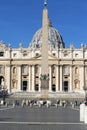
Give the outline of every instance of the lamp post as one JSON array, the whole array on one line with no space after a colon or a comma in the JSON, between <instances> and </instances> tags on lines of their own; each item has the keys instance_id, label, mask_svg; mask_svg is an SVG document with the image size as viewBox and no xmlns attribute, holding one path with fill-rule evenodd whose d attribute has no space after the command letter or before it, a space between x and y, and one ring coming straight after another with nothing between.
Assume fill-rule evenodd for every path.
<instances>
[{"instance_id":1,"label":"lamp post","mask_svg":"<svg viewBox=\"0 0 87 130\"><path fill-rule=\"evenodd\" d=\"M85 87L83 88L85 92L85 99L87 102L87 86L83 86Z\"/></svg>"}]
</instances>

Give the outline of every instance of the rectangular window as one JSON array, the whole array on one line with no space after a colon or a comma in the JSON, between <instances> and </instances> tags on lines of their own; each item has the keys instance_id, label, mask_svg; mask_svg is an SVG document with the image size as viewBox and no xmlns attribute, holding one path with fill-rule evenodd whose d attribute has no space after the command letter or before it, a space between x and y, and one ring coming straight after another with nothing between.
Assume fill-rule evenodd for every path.
<instances>
[{"instance_id":1,"label":"rectangular window","mask_svg":"<svg viewBox=\"0 0 87 130\"><path fill-rule=\"evenodd\" d=\"M0 52L0 57L3 57L4 56L4 52Z\"/></svg>"},{"instance_id":2,"label":"rectangular window","mask_svg":"<svg viewBox=\"0 0 87 130\"><path fill-rule=\"evenodd\" d=\"M23 56L26 57L27 55L27 53L24 53Z\"/></svg>"},{"instance_id":3,"label":"rectangular window","mask_svg":"<svg viewBox=\"0 0 87 130\"><path fill-rule=\"evenodd\" d=\"M75 57L78 58L78 53L77 54L76 52Z\"/></svg>"}]
</instances>

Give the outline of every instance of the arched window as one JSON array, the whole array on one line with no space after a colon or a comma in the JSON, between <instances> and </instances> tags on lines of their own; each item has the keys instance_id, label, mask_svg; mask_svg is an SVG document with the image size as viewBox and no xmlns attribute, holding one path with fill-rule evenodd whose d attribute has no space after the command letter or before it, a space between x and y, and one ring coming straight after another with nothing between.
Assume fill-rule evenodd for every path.
<instances>
[{"instance_id":1,"label":"arched window","mask_svg":"<svg viewBox=\"0 0 87 130\"><path fill-rule=\"evenodd\" d=\"M4 56L4 52L0 52L0 57L3 57Z\"/></svg>"},{"instance_id":2,"label":"arched window","mask_svg":"<svg viewBox=\"0 0 87 130\"><path fill-rule=\"evenodd\" d=\"M78 74L79 72L78 67L76 67L75 70L75 74Z\"/></svg>"},{"instance_id":3,"label":"arched window","mask_svg":"<svg viewBox=\"0 0 87 130\"><path fill-rule=\"evenodd\" d=\"M15 75L16 71L16 67L13 68L13 72Z\"/></svg>"},{"instance_id":4,"label":"arched window","mask_svg":"<svg viewBox=\"0 0 87 130\"><path fill-rule=\"evenodd\" d=\"M13 88L16 88L16 81L13 81Z\"/></svg>"},{"instance_id":5,"label":"arched window","mask_svg":"<svg viewBox=\"0 0 87 130\"><path fill-rule=\"evenodd\" d=\"M78 82L75 83L75 88L78 88Z\"/></svg>"},{"instance_id":6,"label":"arched window","mask_svg":"<svg viewBox=\"0 0 87 130\"><path fill-rule=\"evenodd\" d=\"M78 79L76 79L75 82L75 89L79 89L80 88L80 84Z\"/></svg>"}]
</instances>

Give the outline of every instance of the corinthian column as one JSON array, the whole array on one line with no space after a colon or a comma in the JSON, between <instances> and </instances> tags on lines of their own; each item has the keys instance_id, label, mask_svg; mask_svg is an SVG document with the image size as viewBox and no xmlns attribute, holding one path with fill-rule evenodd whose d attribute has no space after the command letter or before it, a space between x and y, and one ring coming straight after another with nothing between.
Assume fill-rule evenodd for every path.
<instances>
[{"instance_id":1,"label":"corinthian column","mask_svg":"<svg viewBox=\"0 0 87 130\"><path fill-rule=\"evenodd\" d=\"M7 71L6 76L6 84L9 94L11 91L11 67L12 66L8 65L6 67L6 73Z\"/></svg>"},{"instance_id":2,"label":"corinthian column","mask_svg":"<svg viewBox=\"0 0 87 130\"><path fill-rule=\"evenodd\" d=\"M58 93L59 89L59 66L56 66L56 90Z\"/></svg>"},{"instance_id":3,"label":"corinthian column","mask_svg":"<svg viewBox=\"0 0 87 130\"><path fill-rule=\"evenodd\" d=\"M53 91L52 90L52 70L50 65L49 67L49 92Z\"/></svg>"},{"instance_id":4,"label":"corinthian column","mask_svg":"<svg viewBox=\"0 0 87 130\"><path fill-rule=\"evenodd\" d=\"M19 92L22 88L20 87L22 87L21 78L21 65L19 65L18 68L18 88L17 86L18 90Z\"/></svg>"},{"instance_id":5,"label":"corinthian column","mask_svg":"<svg viewBox=\"0 0 87 130\"><path fill-rule=\"evenodd\" d=\"M73 72L72 74L73 69L72 71L72 66L70 66L70 89L68 90L72 91L73 85Z\"/></svg>"},{"instance_id":6,"label":"corinthian column","mask_svg":"<svg viewBox=\"0 0 87 130\"><path fill-rule=\"evenodd\" d=\"M83 88L85 85L85 69L84 65L79 68L81 69L80 73L81 77L80 75L80 90L83 90Z\"/></svg>"},{"instance_id":7,"label":"corinthian column","mask_svg":"<svg viewBox=\"0 0 87 130\"><path fill-rule=\"evenodd\" d=\"M62 71L62 66L60 66L60 92L62 92L63 84L63 71L62 73L63 69Z\"/></svg>"}]
</instances>

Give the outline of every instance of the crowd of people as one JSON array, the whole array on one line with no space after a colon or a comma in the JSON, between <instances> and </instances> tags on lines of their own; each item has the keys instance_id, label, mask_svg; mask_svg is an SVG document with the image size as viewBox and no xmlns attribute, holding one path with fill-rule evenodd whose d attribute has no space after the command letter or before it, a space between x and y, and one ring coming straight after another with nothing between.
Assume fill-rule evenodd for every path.
<instances>
[{"instance_id":1,"label":"crowd of people","mask_svg":"<svg viewBox=\"0 0 87 130\"><path fill-rule=\"evenodd\" d=\"M6 101L5 105L8 106L14 105L12 106L16 107L14 106L20 106L24 107L28 106L31 107L35 107L36 106L40 108L41 107L45 107L43 106L48 107L56 107L56 108L60 107L64 107L65 108L70 106L73 107L79 107L82 102L83 101L77 100L73 100L72 98L72 100L58 99L51 99L53 100L49 99L50 100L46 99L23 99L19 100L6 100ZM4 105L1 99L0 105ZM87 105L87 101L85 101L85 105Z\"/></svg>"}]
</instances>

